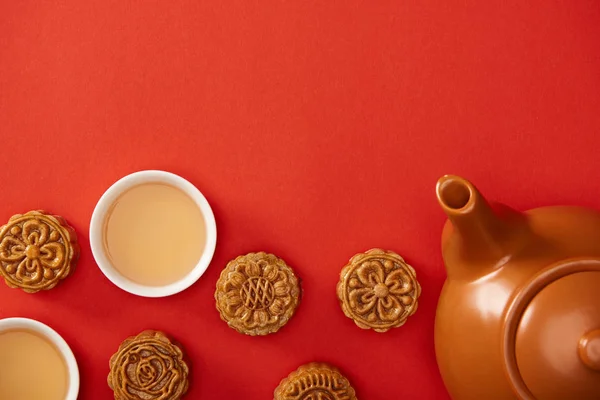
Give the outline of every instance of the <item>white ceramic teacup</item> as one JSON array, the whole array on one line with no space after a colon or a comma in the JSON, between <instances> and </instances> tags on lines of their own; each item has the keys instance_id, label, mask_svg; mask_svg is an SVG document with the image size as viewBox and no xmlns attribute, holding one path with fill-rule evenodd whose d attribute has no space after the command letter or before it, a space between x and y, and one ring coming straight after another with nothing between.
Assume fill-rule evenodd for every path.
<instances>
[{"instance_id":1,"label":"white ceramic teacup","mask_svg":"<svg viewBox=\"0 0 600 400\"><path fill-rule=\"evenodd\" d=\"M67 343L58 333L48 326L36 320L25 318L16 318L10 318L0 319L0 332L19 329L31 331L47 339L59 351L66 363L69 380L67 392L65 400L77 400L80 383L80 377L77 363L73 353Z\"/></svg>"},{"instance_id":2,"label":"white ceramic teacup","mask_svg":"<svg viewBox=\"0 0 600 400\"><path fill-rule=\"evenodd\" d=\"M120 288L130 293L145 297L162 297L172 295L188 288L200 278L206 270L212 259L216 244L216 224L213 212L208 202L201 192L190 182L179 176L169 172L154 170L147 170L133 173L122 178L115 183L102 195L95 208L91 219L89 232L91 249L96 262L103 274L113 283ZM194 268L182 279L164 286L148 286L137 283L125 277L113 266L106 253L103 236L105 219L113 204L120 195L131 188L146 183L164 183L179 189L188 195L196 204L202 213L206 227L206 242L200 259Z\"/></svg>"}]
</instances>

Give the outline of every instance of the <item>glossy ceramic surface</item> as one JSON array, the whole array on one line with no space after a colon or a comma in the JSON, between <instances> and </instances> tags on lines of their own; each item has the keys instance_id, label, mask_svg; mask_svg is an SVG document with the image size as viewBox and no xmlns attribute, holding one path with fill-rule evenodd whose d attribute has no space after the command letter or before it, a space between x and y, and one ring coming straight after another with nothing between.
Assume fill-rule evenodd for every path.
<instances>
[{"instance_id":1,"label":"glossy ceramic surface","mask_svg":"<svg viewBox=\"0 0 600 400\"><path fill-rule=\"evenodd\" d=\"M196 282L204 273L210 264L215 250L217 234L215 218L209 203L203 195L193 184L181 177L170 172L155 170L145 170L130 174L122 178L109 187L99 200L91 217L89 233L91 249L95 260L102 273L114 284L123 290L136 295L146 297L164 297L178 293L186 289ZM164 286L150 286L137 283L123 276L112 264L106 252L103 235L105 219L116 199L128 189L146 183L162 183L170 185L184 192L196 203L202 214L206 228L206 242L200 259L195 267L185 276L180 280Z\"/></svg>"},{"instance_id":2,"label":"glossy ceramic surface","mask_svg":"<svg viewBox=\"0 0 600 400\"><path fill-rule=\"evenodd\" d=\"M501 205L491 207L470 182L455 176L445 176L438 181L437 197L448 218L442 237L442 249L448 277L441 294L436 315L435 340L437 361L447 388L454 399L526 399L549 400L569 398L590 399L600 397L600 378L597 349L600 324L600 215L596 211L575 207L548 207L520 213Z\"/></svg>"},{"instance_id":3,"label":"glossy ceramic surface","mask_svg":"<svg viewBox=\"0 0 600 400\"><path fill-rule=\"evenodd\" d=\"M64 359L66 364L69 378L69 383L67 389L67 394L65 400L77 400L78 398L80 383L80 377L78 365L74 355L71 349L65 340L53 329L43 323L33 319L16 317L0 319L0 332L18 329L28 330L36 333L42 336L52 343L60 353Z\"/></svg>"}]
</instances>

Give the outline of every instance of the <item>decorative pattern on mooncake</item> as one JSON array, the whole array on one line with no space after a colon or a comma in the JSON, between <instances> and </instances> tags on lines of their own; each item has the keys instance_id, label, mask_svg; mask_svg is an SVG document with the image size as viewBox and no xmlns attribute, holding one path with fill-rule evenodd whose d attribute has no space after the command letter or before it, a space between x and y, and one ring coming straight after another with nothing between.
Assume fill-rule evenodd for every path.
<instances>
[{"instance_id":1,"label":"decorative pattern on mooncake","mask_svg":"<svg viewBox=\"0 0 600 400\"><path fill-rule=\"evenodd\" d=\"M17 214L10 218L7 224L0 227L0 274L4 279L7 285L12 288L19 288L26 292L31 293L54 288L61 280L66 278L73 271L79 256L79 247L75 232L62 217L48 214L42 211L31 211L25 214Z\"/></svg>"},{"instance_id":2,"label":"decorative pattern on mooncake","mask_svg":"<svg viewBox=\"0 0 600 400\"><path fill-rule=\"evenodd\" d=\"M156 331L145 331L138 335L127 339L122 343L117 352L110 359L110 372L108 378L108 385L114 392L114 400L176 400L182 398L187 391L189 383L188 379L189 369L183 358L182 350L168 339L163 333Z\"/></svg>"},{"instance_id":3,"label":"decorative pattern on mooncake","mask_svg":"<svg viewBox=\"0 0 600 400\"><path fill-rule=\"evenodd\" d=\"M357 398L354 390L347 379L342 375L338 369L329 365L321 363L310 363L300 367L281 382L274 392L274 400L356 400Z\"/></svg>"},{"instance_id":4,"label":"decorative pattern on mooncake","mask_svg":"<svg viewBox=\"0 0 600 400\"><path fill-rule=\"evenodd\" d=\"M292 269L281 259L272 254L261 252L240 256L229 262L221 274L217 283L215 295L216 306L222 318L231 327L241 333L252 335L266 335L277 331L288 322L295 312L299 302L300 292L299 282Z\"/></svg>"},{"instance_id":5,"label":"decorative pattern on mooncake","mask_svg":"<svg viewBox=\"0 0 600 400\"><path fill-rule=\"evenodd\" d=\"M401 256L393 252L379 249L374 249L358 254L351 258L349 263L342 269L337 287L337 293L344 314L355 321L356 325L364 329L373 329L378 332L385 332L390 329L403 325L409 317L416 312L421 291L421 287L416 278L415 270L405 262Z\"/></svg>"}]
</instances>

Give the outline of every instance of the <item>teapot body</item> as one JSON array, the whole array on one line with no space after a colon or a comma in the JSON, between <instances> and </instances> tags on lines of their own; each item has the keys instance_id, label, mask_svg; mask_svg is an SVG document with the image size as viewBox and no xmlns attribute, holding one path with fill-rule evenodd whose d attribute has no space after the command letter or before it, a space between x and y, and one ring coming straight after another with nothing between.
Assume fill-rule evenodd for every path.
<instances>
[{"instance_id":1,"label":"teapot body","mask_svg":"<svg viewBox=\"0 0 600 400\"><path fill-rule=\"evenodd\" d=\"M600 213L589 209L574 207L545 207L521 214L502 206L493 209L469 182L457 177L444 177L438 185L438 198L449 217L442 235L442 250L448 276L441 293L436 314L435 343L437 361L445 384L452 398L456 400L485 399L516 399L539 400L600 398L600 369L596 370L593 362L587 366L578 350L585 334L600 327ZM455 184L466 185L467 193L456 195L457 188L444 192L443 184L449 180Z\"/></svg>"}]
</instances>

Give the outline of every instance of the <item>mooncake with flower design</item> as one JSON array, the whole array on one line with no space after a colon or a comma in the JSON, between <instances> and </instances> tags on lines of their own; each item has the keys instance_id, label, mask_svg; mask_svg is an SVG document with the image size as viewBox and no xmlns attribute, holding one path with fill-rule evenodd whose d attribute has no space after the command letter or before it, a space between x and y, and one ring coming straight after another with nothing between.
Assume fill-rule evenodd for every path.
<instances>
[{"instance_id":1,"label":"mooncake with flower design","mask_svg":"<svg viewBox=\"0 0 600 400\"><path fill-rule=\"evenodd\" d=\"M310 363L300 367L283 380L275 390L274 395L274 400L357 400L355 391L346 377L342 375L338 369L330 365L323 363Z\"/></svg>"},{"instance_id":2,"label":"mooncake with flower design","mask_svg":"<svg viewBox=\"0 0 600 400\"><path fill-rule=\"evenodd\" d=\"M364 329L372 329L378 332L385 332L392 328L400 327L416 312L421 291L421 286L417 280L414 268L407 264L402 257L394 252L377 249L372 249L366 252L358 254L351 258L349 263L342 269L337 287L337 294L343 311L346 316L354 320L357 326Z\"/></svg>"},{"instance_id":3,"label":"mooncake with flower design","mask_svg":"<svg viewBox=\"0 0 600 400\"><path fill-rule=\"evenodd\" d=\"M281 259L275 255L261 252L240 256L229 262L221 274L218 280L215 294L216 306L222 318L231 327L241 333L249 335L265 335L276 332L288 322L295 312L300 300L300 287L298 279L291 268Z\"/></svg>"},{"instance_id":4,"label":"mooncake with flower design","mask_svg":"<svg viewBox=\"0 0 600 400\"><path fill-rule=\"evenodd\" d=\"M110 359L110 372L107 380L109 387L114 391L114 400L177 400L182 398L188 390L189 382L188 378L189 368L183 358L183 353L180 347L172 342L163 332L149 330L127 339L121 344L118 351Z\"/></svg>"},{"instance_id":5,"label":"mooncake with flower design","mask_svg":"<svg viewBox=\"0 0 600 400\"><path fill-rule=\"evenodd\" d=\"M19 288L26 292L31 293L54 288L59 282L69 276L74 269L79 256L79 247L74 229L60 216L51 215L43 211L31 211L24 214L17 214L10 218L7 224L0 227L0 274L10 288Z\"/></svg>"}]
</instances>

